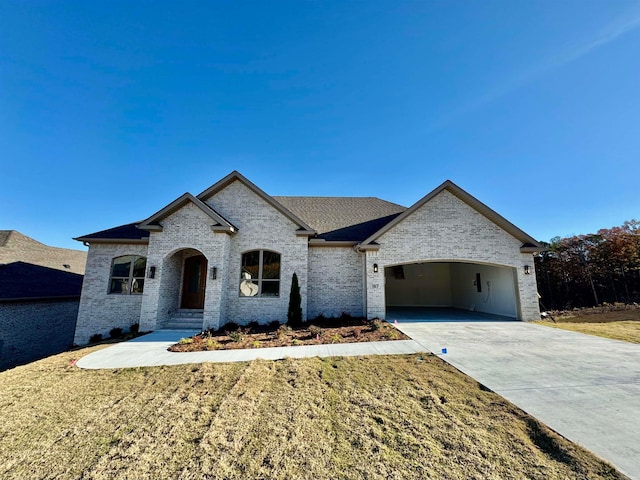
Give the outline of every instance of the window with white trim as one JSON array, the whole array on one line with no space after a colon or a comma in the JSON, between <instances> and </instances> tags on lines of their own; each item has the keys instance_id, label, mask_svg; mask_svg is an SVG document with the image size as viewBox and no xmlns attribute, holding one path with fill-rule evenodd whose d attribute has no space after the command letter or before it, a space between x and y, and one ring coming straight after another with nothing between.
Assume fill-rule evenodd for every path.
<instances>
[{"instance_id":1,"label":"window with white trim","mask_svg":"<svg viewBox=\"0 0 640 480\"><path fill-rule=\"evenodd\" d=\"M242 254L240 286L239 291L240 296L247 297L279 297L281 254L267 250L254 250Z\"/></svg>"},{"instance_id":2,"label":"window with white trim","mask_svg":"<svg viewBox=\"0 0 640 480\"><path fill-rule=\"evenodd\" d=\"M109 294L139 294L143 293L145 273L146 271L146 257L129 255L113 258L109 286Z\"/></svg>"}]
</instances>

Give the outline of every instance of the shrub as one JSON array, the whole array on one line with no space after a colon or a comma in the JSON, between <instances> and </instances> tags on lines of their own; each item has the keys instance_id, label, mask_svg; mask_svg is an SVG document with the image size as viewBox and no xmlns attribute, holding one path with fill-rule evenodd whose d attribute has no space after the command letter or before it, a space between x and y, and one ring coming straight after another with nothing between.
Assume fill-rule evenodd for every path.
<instances>
[{"instance_id":1,"label":"shrub","mask_svg":"<svg viewBox=\"0 0 640 480\"><path fill-rule=\"evenodd\" d=\"M225 331L225 332L238 330L240 327L237 323L233 322L228 322L220 328L221 331Z\"/></svg>"},{"instance_id":2,"label":"shrub","mask_svg":"<svg viewBox=\"0 0 640 480\"><path fill-rule=\"evenodd\" d=\"M261 326L260 325L257 321L252 321L248 323L248 327L252 329L257 329Z\"/></svg>"},{"instance_id":3,"label":"shrub","mask_svg":"<svg viewBox=\"0 0 640 480\"><path fill-rule=\"evenodd\" d=\"M342 341L342 337L341 335L336 333L331 338L331 342L334 343L339 343Z\"/></svg>"},{"instance_id":4,"label":"shrub","mask_svg":"<svg viewBox=\"0 0 640 480\"><path fill-rule=\"evenodd\" d=\"M190 337L186 338L181 338L178 343L181 344L190 344L194 342L194 339Z\"/></svg>"},{"instance_id":5,"label":"shrub","mask_svg":"<svg viewBox=\"0 0 640 480\"><path fill-rule=\"evenodd\" d=\"M310 325L308 328L309 331L313 337L321 336L323 332L322 328L319 327L314 325Z\"/></svg>"},{"instance_id":6,"label":"shrub","mask_svg":"<svg viewBox=\"0 0 640 480\"><path fill-rule=\"evenodd\" d=\"M269 328L275 330L279 328L281 324L280 323L278 320L272 320L268 325Z\"/></svg>"},{"instance_id":7,"label":"shrub","mask_svg":"<svg viewBox=\"0 0 640 480\"><path fill-rule=\"evenodd\" d=\"M121 328L115 327L117 328L112 328L110 331L110 338L114 339L118 339L123 337L123 332L122 328Z\"/></svg>"},{"instance_id":8,"label":"shrub","mask_svg":"<svg viewBox=\"0 0 640 480\"><path fill-rule=\"evenodd\" d=\"M219 348L221 346L220 345L216 340L212 338L208 338L206 341L206 346L208 350L215 350Z\"/></svg>"},{"instance_id":9,"label":"shrub","mask_svg":"<svg viewBox=\"0 0 640 480\"><path fill-rule=\"evenodd\" d=\"M98 333L96 333L89 338L89 343L96 343L101 341L102 339L102 334Z\"/></svg>"},{"instance_id":10,"label":"shrub","mask_svg":"<svg viewBox=\"0 0 640 480\"><path fill-rule=\"evenodd\" d=\"M341 321L348 321L352 319L353 318L350 314L346 312L342 312L339 318L340 318Z\"/></svg>"},{"instance_id":11,"label":"shrub","mask_svg":"<svg viewBox=\"0 0 640 480\"><path fill-rule=\"evenodd\" d=\"M259 348L263 345L262 344L260 341L256 340L252 342L252 347L255 348Z\"/></svg>"},{"instance_id":12,"label":"shrub","mask_svg":"<svg viewBox=\"0 0 640 480\"><path fill-rule=\"evenodd\" d=\"M287 323L288 323L292 326L300 326L302 323L302 318L301 297L297 274L294 271L292 278L287 318L288 319Z\"/></svg>"},{"instance_id":13,"label":"shrub","mask_svg":"<svg viewBox=\"0 0 640 480\"><path fill-rule=\"evenodd\" d=\"M282 339L286 337L291 333L292 329L288 325L284 324L282 326L281 324L277 330L277 335L279 339Z\"/></svg>"},{"instance_id":14,"label":"shrub","mask_svg":"<svg viewBox=\"0 0 640 480\"><path fill-rule=\"evenodd\" d=\"M244 336L243 332L239 329L237 330L231 331L227 331L226 334L230 337L232 341L236 342L240 342L243 340Z\"/></svg>"},{"instance_id":15,"label":"shrub","mask_svg":"<svg viewBox=\"0 0 640 480\"><path fill-rule=\"evenodd\" d=\"M382 326L382 322L378 319L375 319L370 322L371 328L372 331L376 331L381 329L383 325Z\"/></svg>"},{"instance_id":16,"label":"shrub","mask_svg":"<svg viewBox=\"0 0 640 480\"><path fill-rule=\"evenodd\" d=\"M139 332L139 323L133 323L129 328L130 332L135 334Z\"/></svg>"}]
</instances>

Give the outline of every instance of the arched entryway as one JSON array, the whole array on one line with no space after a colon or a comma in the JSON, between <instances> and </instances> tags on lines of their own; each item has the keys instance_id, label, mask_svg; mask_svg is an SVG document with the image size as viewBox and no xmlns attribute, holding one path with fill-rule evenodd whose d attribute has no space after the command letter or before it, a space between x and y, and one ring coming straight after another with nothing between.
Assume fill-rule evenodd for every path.
<instances>
[{"instance_id":1,"label":"arched entryway","mask_svg":"<svg viewBox=\"0 0 640 480\"><path fill-rule=\"evenodd\" d=\"M515 320L518 316L518 302L515 269L506 266L456 261L432 261L389 266L385 268L385 304L388 318L406 316L410 318L422 317L435 320Z\"/></svg>"},{"instance_id":2,"label":"arched entryway","mask_svg":"<svg viewBox=\"0 0 640 480\"><path fill-rule=\"evenodd\" d=\"M184 329L201 329L203 325L204 307L205 303L208 259L202 252L193 248L182 248L174 251L166 256L163 262L162 269L160 292L158 303L158 317L159 323L163 328Z\"/></svg>"}]
</instances>

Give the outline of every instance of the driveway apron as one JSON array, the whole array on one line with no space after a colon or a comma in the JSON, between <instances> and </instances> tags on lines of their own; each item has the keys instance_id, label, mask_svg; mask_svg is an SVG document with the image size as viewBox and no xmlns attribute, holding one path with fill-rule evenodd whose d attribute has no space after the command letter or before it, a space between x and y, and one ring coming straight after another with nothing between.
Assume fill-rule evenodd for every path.
<instances>
[{"instance_id":1,"label":"driveway apron","mask_svg":"<svg viewBox=\"0 0 640 480\"><path fill-rule=\"evenodd\" d=\"M562 435L581 445L614 465L627 476L640 480L640 345L597 337L523 322L436 322L411 319L398 322L398 328L432 352L438 354L449 363L543 422Z\"/></svg>"}]
</instances>

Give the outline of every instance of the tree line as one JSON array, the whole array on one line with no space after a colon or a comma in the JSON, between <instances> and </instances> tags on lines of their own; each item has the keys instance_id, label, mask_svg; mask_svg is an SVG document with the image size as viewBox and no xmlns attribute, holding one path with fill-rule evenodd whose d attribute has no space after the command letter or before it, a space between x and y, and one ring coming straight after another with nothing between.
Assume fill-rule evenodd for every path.
<instances>
[{"instance_id":1,"label":"tree line","mask_svg":"<svg viewBox=\"0 0 640 480\"><path fill-rule=\"evenodd\" d=\"M629 303L640 302L640 221L630 220L619 226L608 229L601 229L595 234L578 235L566 238L555 237L548 243L542 242L547 249L536 256L535 261L538 289L544 309L569 309L577 307L586 307L615 302Z\"/></svg>"}]
</instances>

